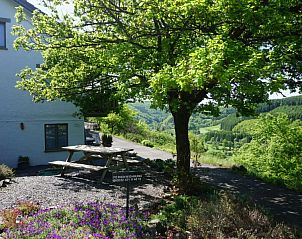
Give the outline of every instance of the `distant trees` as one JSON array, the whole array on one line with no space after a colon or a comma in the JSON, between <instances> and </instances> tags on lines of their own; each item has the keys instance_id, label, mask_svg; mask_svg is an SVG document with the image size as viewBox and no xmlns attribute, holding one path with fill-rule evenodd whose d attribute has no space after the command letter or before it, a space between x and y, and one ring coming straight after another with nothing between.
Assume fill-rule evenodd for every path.
<instances>
[{"instance_id":1,"label":"distant trees","mask_svg":"<svg viewBox=\"0 0 302 239\"><path fill-rule=\"evenodd\" d=\"M283 106L281 106L271 111L271 113L283 113L287 115L290 120L302 120L302 105L295 106L291 106L285 105Z\"/></svg>"},{"instance_id":2,"label":"distant trees","mask_svg":"<svg viewBox=\"0 0 302 239\"><path fill-rule=\"evenodd\" d=\"M281 106L302 106L302 96L300 95L301 96L287 97L288 98L270 100L269 102L260 104L259 105L256 111L256 112L261 113L268 112L273 110Z\"/></svg>"},{"instance_id":3,"label":"distant trees","mask_svg":"<svg viewBox=\"0 0 302 239\"><path fill-rule=\"evenodd\" d=\"M233 131L231 130L240 122L249 118L250 117L238 116L235 114L237 113L234 113L230 115L225 118L221 121L221 125L220 126L221 130L229 131Z\"/></svg>"},{"instance_id":4,"label":"distant trees","mask_svg":"<svg viewBox=\"0 0 302 239\"><path fill-rule=\"evenodd\" d=\"M207 142L211 141L218 142L222 142L225 138L225 140L233 142L235 141L239 142L241 140L247 137L249 142L251 140L251 136L249 134L242 132L221 131L210 131L205 134L205 141Z\"/></svg>"},{"instance_id":5,"label":"distant trees","mask_svg":"<svg viewBox=\"0 0 302 239\"><path fill-rule=\"evenodd\" d=\"M287 114L289 119L291 120L302 119L302 96L296 96L292 97L288 97L283 99L277 99L271 100L266 103L262 103L257 106L256 112L257 114L270 112L274 113L278 112ZM247 117L241 116L239 116L234 112L223 119L222 118L221 125L221 129L224 130L228 131L232 131L235 126L239 123L248 119L255 118L256 116L257 115Z\"/></svg>"}]
</instances>

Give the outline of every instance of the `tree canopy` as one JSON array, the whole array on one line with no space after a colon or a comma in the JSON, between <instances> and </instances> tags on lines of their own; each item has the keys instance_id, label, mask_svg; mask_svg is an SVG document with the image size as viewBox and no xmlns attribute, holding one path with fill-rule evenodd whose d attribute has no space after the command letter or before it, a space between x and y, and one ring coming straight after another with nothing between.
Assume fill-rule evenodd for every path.
<instances>
[{"instance_id":1,"label":"tree canopy","mask_svg":"<svg viewBox=\"0 0 302 239\"><path fill-rule=\"evenodd\" d=\"M165 108L172 113L175 125L177 148L177 160L179 171L185 174L189 173L190 155L188 133L188 122L192 113L199 110L216 114L221 106L231 105L245 115L253 112L257 103L267 100L269 93L288 88L292 90L301 87L302 47L302 3L298 0L146 0L73 0L74 14L62 15L55 8L66 0L44 1L53 12L48 15L35 12L32 19L33 25L32 29L26 29L20 24L14 27L14 32L18 37L15 42L15 47L42 51L44 61L39 69L24 69L20 75L22 79L18 84L19 88L27 90L33 95L35 100L50 100L59 99L73 102L87 111L87 106L105 104L111 102L121 102L130 98L150 98L154 107ZM19 8L16 16L20 23L25 18Z\"/></svg>"}]
</instances>

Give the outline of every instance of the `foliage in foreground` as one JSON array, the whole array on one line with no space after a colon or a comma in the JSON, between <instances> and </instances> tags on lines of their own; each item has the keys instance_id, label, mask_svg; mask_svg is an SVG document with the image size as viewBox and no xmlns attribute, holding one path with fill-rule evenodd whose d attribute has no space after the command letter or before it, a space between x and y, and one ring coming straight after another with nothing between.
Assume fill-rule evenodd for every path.
<instances>
[{"instance_id":1,"label":"foliage in foreground","mask_svg":"<svg viewBox=\"0 0 302 239\"><path fill-rule=\"evenodd\" d=\"M276 115L266 114L259 118L259 120L255 122L254 129L250 131L253 135L253 139L250 143L243 145L232 159L247 168L250 173L269 181L283 184L292 189L302 190L301 171L302 173L302 127L300 121L290 122L285 114Z\"/></svg>"},{"instance_id":2,"label":"foliage in foreground","mask_svg":"<svg viewBox=\"0 0 302 239\"><path fill-rule=\"evenodd\" d=\"M55 239L83 239L90 238L117 239L144 238L142 229L146 218L143 214L138 215L132 210L128 219L126 219L124 210L119 207L114 205L95 202L85 204L81 204L68 208L61 208L40 210L35 214L24 219L18 226L9 228L3 233L4 238L16 238Z\"/></svg>"},{"instance_id":3,"label":"foliage in foreground","mask_svg":"<svg viewBox=\"0 0 302 239\"><path fill-rule=\"evenodd\" d=\"M299 238L299 235L293 230L281 224L278 224L269 219L270 218L258 209L249 205L242 200L240 200L229 194L225 193L210 193L206 199L198 199L197 197L177 196L172 203L166 205L157 216L164 227L167 227L179 234L184 234L184 232L189 232L191 238L224 239L232 238L251 239L263 238L272 239L278 238L281 239L288 239Z\"/></svg>"},{"instance_id":4,"label":"foliage in foreground","mask_svg":"<svg viewBox=\"0 0 302 239\"><path fill-rule=\"evenodd\" d=\"M10 178L14 176L14 174L13 170L6 165L2 164L0 166L0 180L7 179L5 178Z\"/></svg>"}]
</instances>

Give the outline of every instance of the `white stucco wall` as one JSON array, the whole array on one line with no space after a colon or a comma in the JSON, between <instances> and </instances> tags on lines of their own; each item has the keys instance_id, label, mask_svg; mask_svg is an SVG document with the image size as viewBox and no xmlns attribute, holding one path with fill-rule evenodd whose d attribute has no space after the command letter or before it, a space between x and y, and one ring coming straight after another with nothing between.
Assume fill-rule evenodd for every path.
<instances>
[{"instance_id":1,"label":"white stucco wall","mask_svg":"<svg viewBox=\"0 0 302 239\"><path fill-rule=\"evenodd\" d=\"M64 160L67 156L66 152L58 152L44 153L45 146L44 124L68 123L68 141L69 145L80 144L84 144L84 132L83 119L72 117L76 110L75 106L72 103L58 102L34 103L29 93L15 88L16 82L19 79L15 76L26 66L33 68L42 62L41 54L34 52L26 52L22 50L16 51L13 48L14 37L10 34L11 28L15 23L14 15L17 4L10 0L0 0L0 18L10 18L11 22L6 24L7 40L7 50L0 50L0 164L4 163L12 167L17 167L18 156L29 156L31 165L36 165L47 164L48 161L55 160ZM20 122L24 123L25 129L21 131Z\"/></svg>"}]
</instances>

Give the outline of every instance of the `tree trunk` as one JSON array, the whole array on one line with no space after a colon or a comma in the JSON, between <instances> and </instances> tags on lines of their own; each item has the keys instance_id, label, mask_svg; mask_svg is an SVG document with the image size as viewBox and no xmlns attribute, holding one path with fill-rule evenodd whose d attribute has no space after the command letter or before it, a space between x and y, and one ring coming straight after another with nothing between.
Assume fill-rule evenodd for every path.
<instances>
[{"instance_id":1,"label":"tree trunk","mask_svg":"<svg viewBox=\"0 0 302 239\"><path fill-rule=\"evenodd\" d=\"M188 129L189 119L191 115L191 113L184 108L180 108L177 112L172 112L172 113L174 120L175 128L176 140L177 162L177 168L179 179L181 184L185 182L189 175L190 171L190 144L188 134Z\"/></svg>"}]
</instances>

